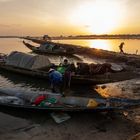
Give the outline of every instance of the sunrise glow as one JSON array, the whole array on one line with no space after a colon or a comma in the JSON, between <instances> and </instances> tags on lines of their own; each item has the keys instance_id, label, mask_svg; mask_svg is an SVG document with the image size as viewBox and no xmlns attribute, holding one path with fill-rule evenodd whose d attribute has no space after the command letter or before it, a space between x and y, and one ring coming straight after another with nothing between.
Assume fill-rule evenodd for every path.
<instances>
[{"instance_id":1,"label":"sunrise glow","mask_svg":"<svg viewBox=\"0 0 140 140\"><path fill-rule=\"evenodd\" d=\"M92 33L97 34L111 33L114 30L120 26L121 26L121 19L123 18L122 15L124 15L120 12L122 12L121 8L122 9L121 5L118 3L113 1L109 2L106 0L102 1L97 1L93 3L94 2L89 2L81 4L76 10L72 13L71 20L74 24L79 24L80 26L82 25L86 27L88 32Z\"/></svg>"},{"instance_id":2,"label":"sunrise glow","mask_svg":"<svg viewBox=\"0 0 140 140\"><path fill-rule=\"evenodd\" d=\"M135 2L128 0L69 0L71 1L63 0L40 0L39 2L36 0L24 0L26 1L18 0L0 0L0 22L1 20L0 27L1 35L38 35L49 34L50 36L63 35L67 35L100 34L116 34L125 33L123 34L140 33L140 16L139 12L140 6L140 0L135 0Z\"/></svg>"},{"instance_id":3,"label":"sunrise glow","mask_svg":"<svg viewBox=\"0 0 140 140\"><path fill-rule=\"evenodd\" d=\"M110 46L109 42L106 40L90 40L89 42L89 46L92 48L94 48L106 50L110 50L111 49Z\"/></svg>"}]
</instances>

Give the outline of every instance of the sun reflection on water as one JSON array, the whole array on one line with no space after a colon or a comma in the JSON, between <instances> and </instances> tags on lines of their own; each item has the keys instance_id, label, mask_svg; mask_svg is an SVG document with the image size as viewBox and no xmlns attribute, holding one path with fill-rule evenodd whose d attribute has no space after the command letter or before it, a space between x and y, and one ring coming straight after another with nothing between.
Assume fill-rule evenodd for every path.
<instances>
[{"instance_id":1,"label":"sun reflection on water","mask_svg":"<svg viewBox=\"0 0 140 140\"><path fill-rule=\"evenodd\" d=\"M106 50L111 50L111 45L109 41L107 40L90 40L89 42L89 46L92 48L94 48Z\"/></svg>"}]
</instances>

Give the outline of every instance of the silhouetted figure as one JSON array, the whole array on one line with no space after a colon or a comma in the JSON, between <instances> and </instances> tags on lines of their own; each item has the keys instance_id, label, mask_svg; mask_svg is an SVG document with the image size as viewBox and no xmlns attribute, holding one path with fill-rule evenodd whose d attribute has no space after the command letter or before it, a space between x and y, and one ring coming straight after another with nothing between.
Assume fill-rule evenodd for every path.
<instances>
[{"instance_id":1,"label":"silhouetted figure","mask_svg":"<svg viewBox=\"0 0 140 140\"><path fill-rule=\"evenodd\" d=\"M120 53L124 53L123 49L124 43L123 41L119 46L120 52Z\"/></svg>"},{"instance_id":2,"label":"silhouetted figure","mask_svg":"<svg viewBox=\"0 0 140 140\"><path fill-rule=\"evenodd\" d=\"M138 50L136 50L136 56L138 54Z\"/></svg>"}]
</instances>

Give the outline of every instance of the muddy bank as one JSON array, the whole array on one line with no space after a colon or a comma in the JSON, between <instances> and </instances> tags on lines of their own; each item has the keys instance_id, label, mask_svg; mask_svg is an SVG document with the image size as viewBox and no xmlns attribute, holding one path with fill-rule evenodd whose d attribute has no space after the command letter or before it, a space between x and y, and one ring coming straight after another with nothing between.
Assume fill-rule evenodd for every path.
<instances>
[{"instance_id":1,"label":"muddy bank","mask_svg":"<svg viewBox=\"0 0 140 140\"><path fill-rule=\"evenodd\" d=\"M129 140L140 140L140 133L139 133L135 135L130 138Z\"/></svg>"},{"instance_id":2,"label":"muddy bank","mask_svg":"<svg viewBox=\"0 0 140 140\"><path fill-rule=\"evenodd\" d=\"M127 98L136 99L140 99L140 78L135 79L127 80L125 81L112 83L104 84L96 86L95 90L101 95L105 97L120 97Z\"/></svg>"},{"instance_id":3,"label":"muddy bank","mask_svg":"<svg viewBox=\"0 0 140 140\"><path fill-rule=\"evenodd\" d=\"M136 78L138 79L133 79L120 82L105 84L99 85L95 87L95 89L98 93L104 97L115 97L131 99L140 99L140 78ZM128 115L127 115L129 119L134 120L135 122L135 119L137 123L140 123L140 108L138 108L134 110L130 110L130 114Z\"/></svg>"},{"instance_id":4,"label":"muddy bank","mask_svg":"<svg viewBox=\"0 0 140 140\"><path fill-rule=\"evenodd\" d=\"M115 140L125 140L134 135L138 132L138 127L133 123L127 120L123 117L118 114L114 114L111 118L111 115L98 114L92 113L86 113L70 114L71 118L71 119L65 122L60 124L56 124L49 115L50 114L38 115L32 114L20 115L20 118L19 118L1 113L0 114L0 121L1 125L0 132L0 139L3 140L20 140L18 139L25 140L38 140L42 139L55 140L53 139L62 140L66 140L64 139L73 140L79 139L84 140L93 140L94 137L97 140L106 140L110 139Z\"/></svg>"},{"instance_id":5,"label":"muddy bank","mask_svg":"<svg viewBox=\"0 0 140 140\"><path fill-rule=\"evenodd\" d=\"M119 97L131 99L140 99L140 78L136 78L138 79L135 79L119 82L107 84L99 85L95 88L97 92L101 95L105 97ZM128 120L130 120L140 126L140 108L136 108L138 109L130 109L124 112L124 114ZM128 140L139 140L140 138L140 133L137 133L139 134L135 135ZM140 132L140 128L139 131Z\"/></svg>"}]
</instances>

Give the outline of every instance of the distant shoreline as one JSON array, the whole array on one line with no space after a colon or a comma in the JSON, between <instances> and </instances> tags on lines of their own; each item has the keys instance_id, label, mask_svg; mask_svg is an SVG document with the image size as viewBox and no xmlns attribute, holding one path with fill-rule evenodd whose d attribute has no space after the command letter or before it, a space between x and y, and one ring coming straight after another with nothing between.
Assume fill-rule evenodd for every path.
<instances>
[{"instance_id":1,"label":"distant shoreline","mask_svg":"<svg viewBox=\"0 0 140 140\"><path fill-rule=\"evenodd\" d=\"M15 36L0 36L0 38L19 38L21 37Z\"/></svg>"},{"instance_id":2,"label":"distant shoreline","mask_svg":"<svg viewBox=\"0 0 140 140\"><path fill-rule=\"evenodd\" d=\"M91 39L138 39L139 41L140 37L140 34L133 34L129 35L123 34L121 35L85 35L71 36L61 36L63 35L59 36L52 36L51 39L54 40L76 40ZM28 37L33 38L42 38L42 36L0 36L0 38L20 38L20 39Z\"/></svg>"}]
</instances>

